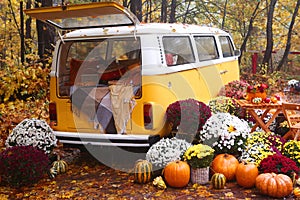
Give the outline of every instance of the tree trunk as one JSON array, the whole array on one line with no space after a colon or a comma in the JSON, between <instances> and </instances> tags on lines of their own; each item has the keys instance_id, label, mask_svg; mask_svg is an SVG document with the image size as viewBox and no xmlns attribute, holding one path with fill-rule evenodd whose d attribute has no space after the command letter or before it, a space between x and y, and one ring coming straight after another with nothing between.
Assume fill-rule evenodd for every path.
<instances>
[{"instance_id":1,"label":"tree trunk","mask_svg":"<svg viewBox=\"0 0 300 200\"><path fill-rule=\"evenodd\" d=\"M267 22L267 27L266 31L267 37L267 43L265 53L264 52L263 64L267 64L268 67L270 67L270 61L272 56L273 44L273 34L272 27L273 23L272 23L274 12L275 6L277 2L277 0L271 0L269 7Z\"/></svg>"},{"instance_id":2,"label":"tree trunk","mask_svg":"<svg viewBox=\"0 0 300 200\"><path fill-rule=\"evenodd\" d=\"M27 18L26 22L25 23L25 38L27 39L31 39L31 24L32 20L31 18ZM27 0L26 5L26 9L30 9L31 7L30 8L31 4L31 0Z\"/></svg>"},{"instance_id":3,"label":"tree trunk","mask_svg":"<svg viewBox=\"0 0 300 200\"><path fill-rule=\"evenodd\" d=\"M141 20L142 22L142 1L140 0L131 0L130 8L131 12L135 14L140 22Z\"/></svg>"},{"instance_id":4,"label":"tree trunk","mask_svg":"<svg viewBox=\"0 0 300 200\"><path fill-rule=\"evenodd\" d=\"M41 59L52 54L55 35L55 28L41 21L37 20L36 25L37 29L38 41L38 55L39 55ZM52 6L52 1L46 0L38 0L37 3L39 3L41 3L42 7L51 6ZM38 7L38 6L36 3L36 7Z\"/></svg>"},{"instance_id":5,"label":"tree trunk","mask_svg":"<svg viewBox=\"0 0 300 200\"><path fill-rule=\"evenodd\" d=\"M176 21L175 15L176 13L176 5L177 1L176 0L172 0L171 5L170 19L169 22L171 23L175 23Z\"/></svg>"},{"instance_id":6,"label":"tree trunk","mask_svg":"<svg viewBox=\"0 0 300 200\"><path fill-rule=\"evenodd\" d=\"M226 16L227 12L227 2L229 1L226 0L225 3L224 8L224 12L222 22L221 29L224 29Z\"/></svg>"},{"instance_id":7,"label":"tree trunk","mask_svg":"<svg viewBox=\"0 0 300 200\"><path fill-rule=\"evenodd\" d=\"M292 36L293 28L295 21L296 17L297 17L300 4L300 0L298 0L293 14L291 22L289 28L287 37L287 41L285 50L282 58L277 67L278 72L280 69L281 71L281 69L286 62L287 61L291 46L291 40Z\"/></svg>"},{"instance_id":8,"label":"tree trunk","mask_svg":"<svg viewBox=\"0 0 300 200\"><path fill-rule=\"evenodd\" d=\"M240 65L243 53L244 52L246 51L246 45L248 41L248 40L251 35L253 28L253 23L255 18L256 18L258 11L260 3L260 1L259 1L256 6L256 7L251 16L249 23L248 30L245 37L240 49L241 54L239 58L239 63Z\"/></svg>"},{"instance_id":9,"label":"tree trunk","mask_svg":"<svg viewBox=\"0 0 300 200\"><path fill-rule=\"evenodd\" d=\"M183 23L186 23L186 19L188 15L191 2L191 0L189 0L187 8L183 19Z\"/></svg>"},{"instance_id":10,"label":"tree trunk","mask_svg":"<svg viewBox=\"0 0 300 200\"><path fill-rule=\"evenodd\" d=\"M23 1L20 1L20 36L21 46L20 44L21 50L21 63L23 64L25 60L25 43L24 36L25 38L24 33L24 22L23 7Z\"/></svg>"},{"instance_id":11,"label":"tree trunk","mask_svg":"<svg viewBox=\"0 0 300 200\"><path fill-rule=\"evenodd\" d=\"M160 21L163 23L166 23L167 21L167 0L162 0L161 9L161 17Z\"/></svg>"}]
</instances>

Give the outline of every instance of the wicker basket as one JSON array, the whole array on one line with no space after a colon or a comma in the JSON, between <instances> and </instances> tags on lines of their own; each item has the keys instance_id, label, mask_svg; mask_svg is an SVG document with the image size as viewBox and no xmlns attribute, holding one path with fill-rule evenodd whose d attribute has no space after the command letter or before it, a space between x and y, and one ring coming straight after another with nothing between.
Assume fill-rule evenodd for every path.
<instances>
[{"instance_id":1,"label":"wicker basket","mask_svg":"<svg viewBox=\"0 0 300 200\"><path fill-rule=\"evenodd\" d=\"M205 184L209 182L209 167L205 167L207 168L197 168L195 169L191 168L191 181L194 185L196 183L199 184Z\"/></svg>"}]
</instances>

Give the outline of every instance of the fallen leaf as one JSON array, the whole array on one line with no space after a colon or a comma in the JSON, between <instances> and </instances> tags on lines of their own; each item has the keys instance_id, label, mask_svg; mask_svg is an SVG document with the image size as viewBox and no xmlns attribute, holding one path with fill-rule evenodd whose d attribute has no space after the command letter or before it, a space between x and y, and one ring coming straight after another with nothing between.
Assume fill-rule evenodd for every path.
<instances>
[{"instance_id":1,"label":"fallen leaf","mask_svg":"<svg viewBox=\"0 0 300 200\"><path fill-rule=\"evenodd\" d=\"M232 192L228 192L224 194L226 195L224 196L229 197L233 197L233 193Z\"/></svg>"}]
</instances>

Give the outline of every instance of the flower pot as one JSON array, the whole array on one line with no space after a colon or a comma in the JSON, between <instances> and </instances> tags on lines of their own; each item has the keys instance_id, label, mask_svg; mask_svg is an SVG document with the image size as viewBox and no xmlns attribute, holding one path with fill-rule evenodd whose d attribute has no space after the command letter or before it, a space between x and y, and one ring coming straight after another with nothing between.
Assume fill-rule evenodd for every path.
<instances>
[{"instance_id":1,"label":"flower pot","mask_svg":"<svg viewBox=\"0 0 300 200\"><path fill-rule=\"evenodd\" d=\"M200 184L205 184L209 182L209 167L204 167L206 168L195 168L197 169L191 168L191 181L194 185L195 183Z\"/></svg>"}]
</instances>

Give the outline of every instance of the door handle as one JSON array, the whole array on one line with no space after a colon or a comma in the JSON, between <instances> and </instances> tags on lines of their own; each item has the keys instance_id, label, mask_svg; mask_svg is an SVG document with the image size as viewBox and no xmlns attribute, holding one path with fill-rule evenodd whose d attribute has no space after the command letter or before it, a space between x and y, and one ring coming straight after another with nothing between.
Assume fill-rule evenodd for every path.
<instances>
[{"instance_id":1,"label":"door handle","mask_svg":"<svg viewBox=\"0 0 300 200\"><path fill-rule=\"evenodd\" d=\"M223 74L225 74L229 71L227 70L224 70L220 71L221 76Z\"/></svg>"}]
</instances>

